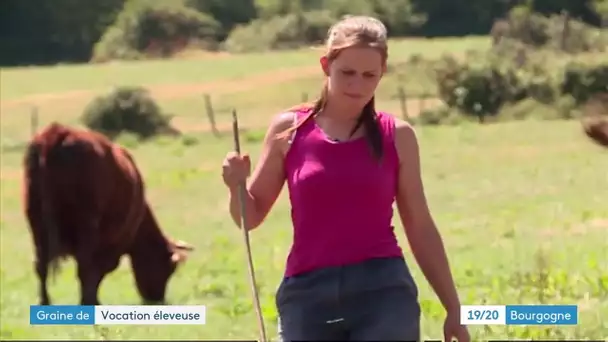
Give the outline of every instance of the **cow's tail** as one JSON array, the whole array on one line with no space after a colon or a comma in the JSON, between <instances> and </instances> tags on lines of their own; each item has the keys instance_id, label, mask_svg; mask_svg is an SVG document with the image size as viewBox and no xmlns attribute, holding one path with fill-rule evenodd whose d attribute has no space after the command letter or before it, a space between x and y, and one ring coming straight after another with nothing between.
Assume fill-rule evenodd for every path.
<instances>
[{"instance_id":1,"label":"cow's tail","mask_svg":"<svg viewBox=\"0 0 608 342\"><path fill-rule=\"evenodd\" d=\"M29 180L28 188L29 195L28 199L30 208L37 208L38 213L35 213L39 227L32 228L38 230L39 256L42 260L49 268L50 274L53 278L60 270L60 259L61 255L60 234L57 223L52 201L52 193L49 185L48 170L46 163L46 158L49 152L45 150L46 146L36 143L32 143L29 147L26 161L27 177Z\"/></svg>"}]
</instances>

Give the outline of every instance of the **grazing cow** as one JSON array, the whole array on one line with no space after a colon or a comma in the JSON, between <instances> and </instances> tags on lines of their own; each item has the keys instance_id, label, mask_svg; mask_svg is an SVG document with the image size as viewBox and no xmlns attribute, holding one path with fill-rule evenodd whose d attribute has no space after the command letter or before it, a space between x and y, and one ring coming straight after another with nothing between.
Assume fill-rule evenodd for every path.
<instances>
[{"instance_id":1,"label":"grazing cow","mask_svg":"<svg viewBox=\"0 0 608 342\"><path fill-rule=\"evenodd\" d=\"M583 128L587 136L595 142L601 146L608 148L608 116L601 117L599 115L598 117L590 118L583 121Z\"/></svg>"},{"instance_id":2,"label":"grazing cow","mask_svg":"<svg viewBox=\"0 0 608 342\"><path fill-rule=\"evenodd\" d=\"M593 96L586 102L583 108L582 126L585 133L590 139L599 145L608 148L608 93L600 93Z\"/></svg>"},{"instance_id":3,"label":"grazing cow","mask_svg":"<svg viewBox=\"0 0 608 342\"><path fill-rule=\"evenodd\" d=\"M98 133L52 123L33 138L28 146L24 160L24 208L35 248L35 267L39 280L40 305L50 305L50 300L47 288L47 277L50 266L53 272L58 270L59 260L71 256L76 260L81 293L81 305L99 305L98 290L103 278L118 267L121 256L129 255L138 292L146 303L164 303L167 283L181 261L185 260L192 247L181 241L173 241L164 235L145 197L144 182L136 164L129 152Z\"/></svg>"}]
</instances>

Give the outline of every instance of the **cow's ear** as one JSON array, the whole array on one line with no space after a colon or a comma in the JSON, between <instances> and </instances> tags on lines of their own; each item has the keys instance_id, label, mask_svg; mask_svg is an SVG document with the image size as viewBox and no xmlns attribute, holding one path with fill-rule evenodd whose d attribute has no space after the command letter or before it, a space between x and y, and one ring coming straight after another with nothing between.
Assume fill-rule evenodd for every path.
<instances>
[{"instance_id":1,"label":"cow's ear","mask_svg":"<svg viewBox=\"0 0 608 342\"><path fill-rule=\"evenodd\" d=\"M189 251L193 251L194 249L195 248L191 245L181 240L177 240L174 244L176 249L181 250Z\"/></svg>"}]
</instances>

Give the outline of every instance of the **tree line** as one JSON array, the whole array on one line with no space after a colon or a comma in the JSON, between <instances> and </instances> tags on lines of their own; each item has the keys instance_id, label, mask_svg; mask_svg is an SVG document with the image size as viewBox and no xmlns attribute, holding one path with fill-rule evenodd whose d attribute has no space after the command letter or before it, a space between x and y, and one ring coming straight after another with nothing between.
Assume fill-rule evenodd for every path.
<instances>
[{"instance_id":1,"label":"tree line","mask_svg":"<svg viewBox=\"0 0 608 342\"><path fill-rule=\"evenodd\" d=\"M201 48L241 51L290 47L317 41L323 38L329 25L345 14L363 14L376 16L386 24L391 37L407 36L434 37L461 36L475 34L488 34L496 20L504 17L515 8L524 8L533 13L548 15L566 12L573 18L598 27L606 23L608 16L608 0L328 0L98 0L94 1L62 0L45 1L31 0L1 0L0 5L0 42L2 49L0 64L4 66L31 64L51 64L61 62L84 62L116 58L133 59L152 54L169 55L174 51L196 41Z\"/></svg>"}]
</instances>

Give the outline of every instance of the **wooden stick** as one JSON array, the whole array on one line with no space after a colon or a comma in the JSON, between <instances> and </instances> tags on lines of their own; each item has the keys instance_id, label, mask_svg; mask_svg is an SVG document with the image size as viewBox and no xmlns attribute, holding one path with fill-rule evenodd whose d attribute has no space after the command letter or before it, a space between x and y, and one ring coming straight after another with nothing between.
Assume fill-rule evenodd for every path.
<instances>
[{"instance_id":1,"label":"wooden stick","mask_svg":"<svg viewBox=\"0 0 608 342\"><path fill-rule=\"evenodd\" d=\"M261 342L265 342L267 341L262 312L261 310L255 275L250 244L246 221L246 204L245 200L246 196L246 186L243 182L239 187L239 196L241 220L239 224L242 231L246 249L250 284L257 316ZM232 114L233 118L233 131L235 151L240 155L241 152L240 145L238 121L236 112L233 108Z\"/></svg>"}]
</instances>

